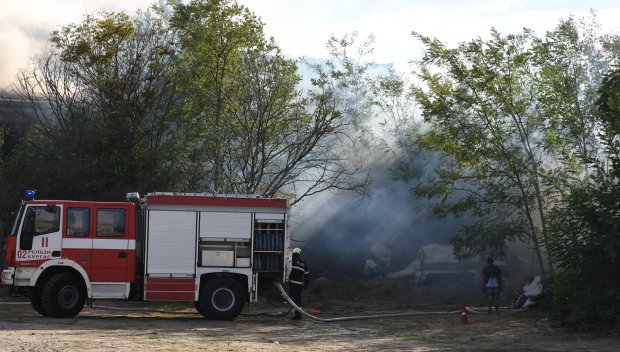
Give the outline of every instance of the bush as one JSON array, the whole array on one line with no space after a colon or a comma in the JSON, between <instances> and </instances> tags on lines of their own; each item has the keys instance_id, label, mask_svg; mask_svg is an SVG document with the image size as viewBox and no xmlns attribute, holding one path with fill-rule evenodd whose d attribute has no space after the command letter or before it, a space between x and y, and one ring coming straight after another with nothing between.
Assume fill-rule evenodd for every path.
<instances>
[{"instance_id":1,"label":"bush","mask_svg":"<svg viewBox=\"0 0 620 352\"><path fill-rule=\"evenodd\" d=\"M592 280L588 274L572 269L565 269L554 276L550 292L553 318L568 327L583 331L600 330L614 330L620 326L620 287L611 280Z\"/></svg>"},{"instance_id":2,"label":"bush","mask_svg":"<svg viewBox=\"0 0 620 352\"><path fill-rule=\"evenodd\" d=\"M567 326L581 330L616 329L620 324L620 278L617 274L617 269L620 263L620 204L617 196L620 192L620 186L614 177L605 177L601 175L587 184L573 189L567 198L564 206L556 208L550 218L550 250L559 265L558 272L554 278L550 294L552 301L553 316Z\"/></svg>"}]
</instances>

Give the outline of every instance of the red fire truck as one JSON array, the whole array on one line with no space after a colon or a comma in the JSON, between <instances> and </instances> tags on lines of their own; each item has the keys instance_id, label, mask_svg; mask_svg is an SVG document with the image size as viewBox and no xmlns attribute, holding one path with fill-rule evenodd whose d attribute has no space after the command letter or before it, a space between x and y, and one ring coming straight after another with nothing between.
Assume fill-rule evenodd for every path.
<instances>
[{"instance_id":1,"label":"red fire truck","mask_svg":"<svg viewBox=\"0 0 620 352\"><path fill-rule=\"evenodd\" d=\"M233 319L240 314L246 302L256 302L260 287L267 287L276 280L283 282L290 258L289 249L288 203L285 199L238 195L219 195L157 192L148 194L143 199L136 193L128 193L126 202L104 202L53 200L35 200L33 192L23 201L6 242L2 284L9 286L12 291L29 294L33 308L42 315L53 317L72 317L78 315L85 304L97 299L117 299L152 301L193 301L198 312L211 319Z\"/></svg>"}]
</instances>

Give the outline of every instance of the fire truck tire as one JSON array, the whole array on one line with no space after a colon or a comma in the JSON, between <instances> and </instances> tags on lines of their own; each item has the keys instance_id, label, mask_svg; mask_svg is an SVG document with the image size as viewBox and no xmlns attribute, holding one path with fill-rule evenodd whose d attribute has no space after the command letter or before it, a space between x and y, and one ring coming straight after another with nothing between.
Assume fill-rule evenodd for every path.
<instances>
[{"instance_id":1,"label":"fire truck tire","mask_svg":"<svg viewBox=\"0 0 620 352\"><path fill-rule=\"evenodd\" d=\"M232 278L215 278L206 282L201 289L199 299L197 311L209 319L226 320L232 320L240 314L244 306L243 292L240 284Z\"/></svg>"},{"instance_id":2,"label":"fire truck tire","mask_svg":"<svg viewBox=\"0 0 620 352\"><path fill-rule=\"evenodd\" d=\"M200 303L200 301L195 301L194 304L194 306L198 313L199 313L204 316L206 315L202 309Z\"/></svg>"},{"instance_id":3,"label":"fire truck tire","mask_svg":"<svg viewBox=\"0 0 620 352\"><path fill-rule=\"evenodd\" d=\"M44 316L48 316L47 315L43 309L43 307L41 297L41 291L40 287L36 287L30 294L30 297L31 305L36 312Z\"/></svg>"},{"instance_id":4,"label":"fire truck tire","mask_svg":"<svg viewBox=\"0 0 620 352\"><path fill-rule=\"evenodd\" d=\"M75 317L82 309L85 303L86 293L82 283L77 279L75 275L68 273L59 273L49 278L43 285L41 299L43 309L48 316L58 318L66 318Z\"/></svg>"}]
</instances>

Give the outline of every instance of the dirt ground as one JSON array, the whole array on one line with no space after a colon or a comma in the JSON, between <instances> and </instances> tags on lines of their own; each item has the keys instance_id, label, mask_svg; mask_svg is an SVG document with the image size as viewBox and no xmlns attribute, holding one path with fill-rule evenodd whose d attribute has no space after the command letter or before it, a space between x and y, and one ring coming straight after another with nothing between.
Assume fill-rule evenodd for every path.
<instances>
[{"instance_id":1,"label":"dirt ground","mask_svg":"<svg viewBox=\"0 0 620 352\"><path fill-rule=\"evenodd\" d=\"M446 303L459 288L433 287L418 288L394 283L350 283L341 285L325 282L317 285L305 294L306 308L321 311L315 316L326 318L385 313L438 312L433 314L333 322L327 323L306 318L301 321L290 321L291 314L283 315L289 308L276 295L252 307L234 321L212 321L203 318L188 305L178 304L172 305L97 301L94 308L85 308L75 319L53 319L40 316L20 299L0 297L0 351L192 351L196 350L221 351L617 351L620 341L619 335L584 334L569 332L554 325L542 310L517 313L503 311L498 315L468 313L468 324L462 324L458 305ZM464 293L462 297L475 303L475 298ZM124 308L120 310L98 308L104 306Z\"/></svg>"}]
</instances>

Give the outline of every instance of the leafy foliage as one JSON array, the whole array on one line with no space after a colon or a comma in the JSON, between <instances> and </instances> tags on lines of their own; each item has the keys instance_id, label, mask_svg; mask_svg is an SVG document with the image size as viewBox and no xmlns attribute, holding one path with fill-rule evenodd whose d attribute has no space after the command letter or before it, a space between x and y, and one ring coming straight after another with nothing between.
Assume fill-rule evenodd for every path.
<instances>
[{"instance_id":1,"label":"leafy foliage","mask_svg":"<svg viewBox=\"0 0 620 352\"><path fill-rule=\"evenodd\" d=\"M533 99L539 89L536 85L536 69L531 59L532 35L528 30L521 34L504 36L493 30L489 41L478 39L460 45L454 49L448 49L437 40L419 35L415 35L428 49L420 64L419 76L426 87L415 89L415 97L421 107L423 117L430 125L430 129L417 138L423 147L441 152L442 163L435 169L436 173L415 189L419 196L440 199L433 209L440 215L450 213L467 215L482 219L478 224L487 223L486 230L478 225L464 228L455 240L458 257L465 257L476 254L499 254L505 252L505 243L522 230L538 245L539 226L534 224L533 213L539 213L542 220L545 203L540 176L544 157L536 142L536 134L544 122L540 118ZM491 241L482 246L471 240L482 239L471 234L473 229L489 234L483 236Z\"/></svg>"},{"instance_id":2,"label":"leafy foliage","mask_svg":"<svg viewBox=\"0 0 620 352\"><path fill-rule=\"evenodd\" d=\"M51 34L51 50L20 75L19 92L35 111L36 121L11 160L18 179L50 197L81 199L118 199L127 191L173 190L178 191L261 194L267 196L286 195L296 202L304 197L330 189L344 189L362 192L368 181L363 158L354 146L360 139L359 121L365 102L363 92L354 91L363 85L364 67L347 55L347 48L353 46L354 36L339 41L332 38L330 42L334 57L318 67L312 89L300 90L297 61L285 58L273 40L265 37L262 23L251 11L231 0L197 0L190 2L172 1L155 6L152 11L140 12L133 18L123 13L104 13L86 16L83 22L65 26Z\"/></svg>"},{"instance_id":3,"label":"leafy foliage","mask_svg":"<svg viewBox=\"0 0 620 352\"><path fill-rule=\"evenodd\" d=\"M256 193L269 196L284 194L292 198L294 203L307 196L329 189L362 190L367 181L361 159L351 162L353 154L342 153L345 147L352 144L356 114L345 98L355 84L354 78L363 75L363 69L347 56L337 51L351 44L349 39L330 45L334 50L334 59L316 67L316 77L312 80L313 88L306 92L297 89L301 79L297 72L297 62L284 57L272 39L265 39L262 23L246 8L232 1L200 0L186 4L176 3L172 24L178 31L182 48L181 60L183 77L179 92L184 102L181 112L190 118L193 133L189 147L192 158L188 165L192 176L185 187L211 190L223 193Z\"/></svg>"},{"instance_id":4,"label":"leafy foliage","mask_svg":"<svg viewBox=\"0 0 620 352\"><path fill-rule=\"evenodd\" d=\"M553 309L555 317L567 325L579 329L596 329L617 327L620 323L620 280L615 273L620 262L620 207L616 198L620 188L614 179L602 175L594 178L594 182L574 189L567 200L566 206L554 210L552 215L551 230L553 240L550 249L556 257L561 270L554 278L552 287Z\"/></svg>"},{"instance_id":5,"label":"leafy foliage","mask_svg":"<svg viewBox=\"0 0 620 352\"><path fill-rule=\"evenodd\" d=\"M119 199L126 191L162 189L172 185L178 170L175 158L182 152L180 144L183 128L181 117L174 114L175 92L174 40L162 20L148 11L133 19L122 13L103 13L97 16L87 16L84 22L67 26L51 34L52 51L35 63L30 72L24 70L20 77L20 90L24 99L29 101L36 113L38 123L22 147L21 160L25 161L24 177L48 196L59 196L77 199Z\"/></svg>"},{"instance_id":6,"label":"leafy foliage","mask_svg":"<svg viewBox=\"0 0 620 352\"><path fill-rule=\"evenodd\" d=\"M390 69L387 75L377 77L373 85L374 106L377 110L377 117L380 122L380 126L385 135L391 137L391 140L385 138L381 139L378 147L385 153L391 153L395 160L392 170L393 178L407 183L419 180L425 174L424 170L429 168L434 159L433 155L421 149L416 138L422 126L421 121L417 118L414 99L409 82Z\"/></svg>"},{"instance_id":7,"label":"leafy foliage","mask_svg":"<svg viewBox=\"0 0 620 352\"><path fill-rule=\"evenodd\" d=\"M619 288L617 283L597 285L605 281L596 281L602 277L589 277L590 271L581 271L577 269L567 269L559 272L554 276L550 291L551 295L553 314L554 319L561 321L563 325L578 330L604 332L617 330L619 322L620 302Z\"/></svg>"},{"instance_id":8,"label":"leafy foliage","mask_svg":"<svg viewBox=\"0 0 620 352\"><path fill-rule=\"evenodd\" d=\"M551 255L544 266L544 249L550 246L550 238L546 224L549 211L564 201L564 195L585 176L586 166L601 154L602 137L597 134L596 109L596 89L612 58L617 53L616 38L598 35L598 24L592 19L579 22L571 17L541 38L526 29L520 34L503 35L492 29L489 40L479 38L450 49L436 39L414 34L426 47L426 54L418 65L418 74L423 84L415 90L415 97L430 128L417 138L421 146L439 152L442 162L436 169L436 173L416 188L417 195L435 200L433 210L440 216L452 213L471 217L473 225L466 225L453 239L458 255L463 257L477 254L504 253L506 241L521 239L531 241L537 250L541 272L554 269Z\"/></svg>"},{"instance_id":9,"label":"leafy foliage","mask_svg":"<svg viewBox=\"0 0 620 352\"><path fill-rule=\"evenodd\" d=\"M599 91L600 96L597 102L600 123L602 127L602 133L599 134L606 148L606 155L611 167L605 169L614 176L612 177L620 178L620 141L617 136L620 136L620 69L615 69L610 72L604 77Z\"/></svg>"},{"instance_id":10,"label":"leafy foliage","mask_svg":"<svg viewBox=\"0 0 620 352\"><path fill-rule=\"evenodd\" d=\"M619 133L617 121L620 116L617 108L620 101L620 90L618 69L607 74L602 82L598 104L600 132L599 137L605 147L605 157L599 162L592 164L593 173L586 181L572 188L563 205L554 209L551 215L551 227L552 241L550 249L556 258L561 271L554 279L553 288L553 308L555 316L567 325L580 329L614 328L620 325L620 278L614 274L620 262L620 205L617 194L620 190L618 169L619 151L617 147Z\"/></svg>"}]
</instances>

